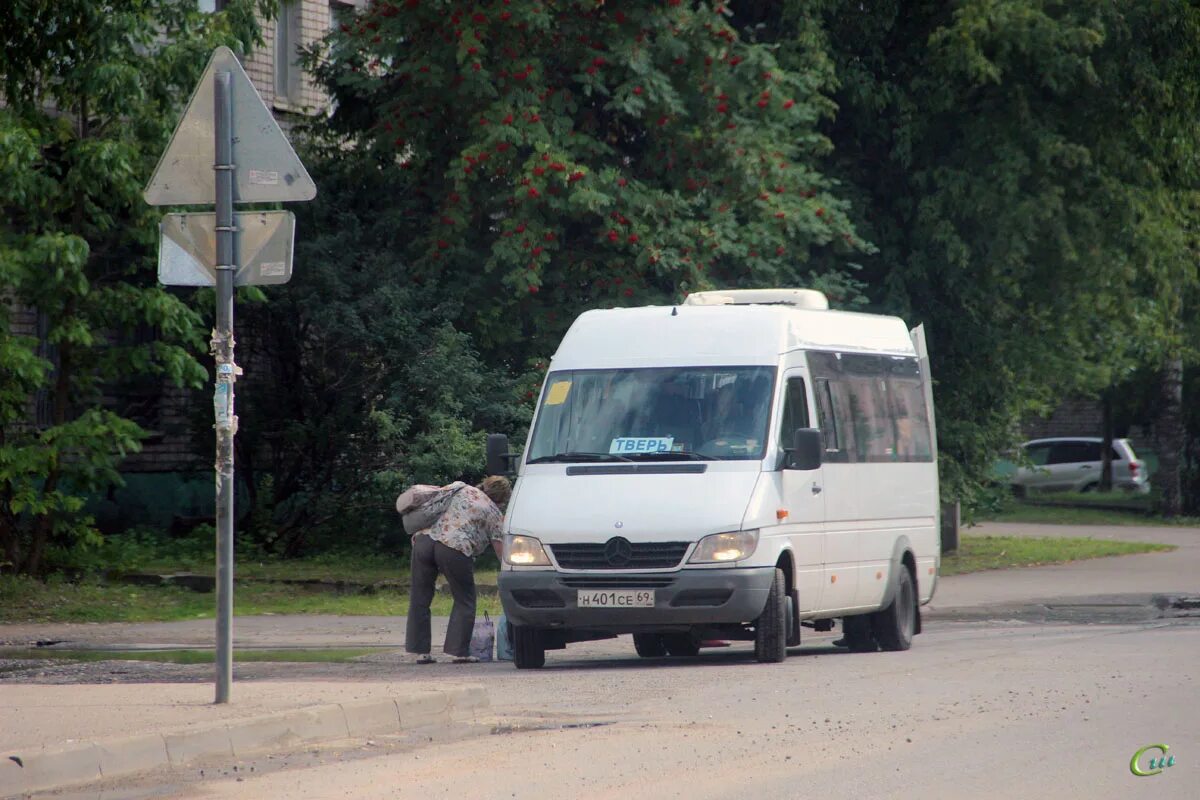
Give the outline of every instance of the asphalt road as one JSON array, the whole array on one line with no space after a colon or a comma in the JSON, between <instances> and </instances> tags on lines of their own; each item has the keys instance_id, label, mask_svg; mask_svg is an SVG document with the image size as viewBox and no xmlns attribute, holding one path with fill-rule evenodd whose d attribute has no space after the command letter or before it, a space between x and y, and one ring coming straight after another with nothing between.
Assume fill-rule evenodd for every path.
<instances>
[{"instance_id":1,"label":"asphalt road","mask_svg":"<svg viewBox=\"0 0 1200 800\"><path fill-rule=\"evenodd\" d=\"M1156 593L1200 593L1200 530L1119 531L1114 538L1146 538L1180 544L1177 552L946 579L912 650L902 653L852 654L830 647L831 635L810 633L783 665L754 664L747 645L704 651L696 659L636 659L629 637L550 653L546 670L518 672L508 664L415 666L392 654L365 663L377 678L382 668L423 681L481 680L488 685L496 717L478 736L450 741L362 743L276 764L172 783L147 778L76 797L299 798L688 798L799 797L910 798L1196 798L1200 782L1200 609L1173 608ZM1150 778L1131 775L1130 759L1140 747L1167 743L1177 763ZM361 665L304 665L315 679L355 679ZM245 665L243 692L281 665ZM1054 535L1078 535L1087 531L1054 528ZM320 639L317 620L308 620L310 636Z\"/></svg>"},{"instance_id":2,"label":"asphalt road","mask_svg":"<svg viewBox=\"0 0 1200 800\"><path fill-rule=\"evenodd\" d=\"M1195 798L1200 770L1200 624L1180 619L1141 624L1049 624L943 623L932 626L907 653L848 654L825 646L828 638L815 639L779 666L752 663L745 648L652 663L629 657L630 646L599 648L577 658L558 658L545 671L517 673L500 664L483 669L499 718L518 730L365 758L351 752L311 767L191 786L180 796L202 798L475 798L740 798L746 797L965 798ZM1134 777L1128 765L1135 750L1152 743L1168 743L1178 764L1153 777Z\"/></svg>"}]
</instances>

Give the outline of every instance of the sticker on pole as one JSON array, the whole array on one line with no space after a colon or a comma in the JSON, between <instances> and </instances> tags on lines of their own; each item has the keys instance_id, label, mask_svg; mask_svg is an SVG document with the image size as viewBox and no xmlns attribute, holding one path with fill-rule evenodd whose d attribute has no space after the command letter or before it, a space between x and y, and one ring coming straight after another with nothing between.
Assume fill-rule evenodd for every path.
<instances>
[{"instance_id":1,"label":"sticker on pole","mask_svg":"<svg viewBox=\"0 0 1200 800\"><path fill-rule=\"evenodd\" d=\"M316 186L232 51L226 47L218 47L214 52L144 192L145 201L151 205L215 205L214 160L215 123L214 77L217 72L230 72L232 97L232 159L235 166L233 185L233 203L305 201L315 198Z\"/></svg>"},{"instance_id":2,"label":"sticker on pole","mask_svg":"<svg viewBox=\"0 0 1200 800\"><path fill-rule=\"evenodd\" d=\"M239 265L233 278L236 286L284 284L291 278L295 219L294 215L287 211L241 212L234 215L234 223L238 230L234 247L234 262ZM165 285L180 286L216 286L216 243L215 214L210 212L195 213L174 213L166 215L160 224L160 242L158 268L159 281Z\"/></svg>"}]
</instances>

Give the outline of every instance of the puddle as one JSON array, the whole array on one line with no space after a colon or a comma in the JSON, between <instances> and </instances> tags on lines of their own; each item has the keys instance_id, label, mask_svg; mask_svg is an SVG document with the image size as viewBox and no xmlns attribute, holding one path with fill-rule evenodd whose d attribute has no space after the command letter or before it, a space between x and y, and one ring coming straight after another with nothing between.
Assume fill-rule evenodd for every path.
<instances>
[{"instance_id":1,"label":"puddle","mask_svg":"<svg viewBox=\"0 0 1200 800\"><path fill-rule=\"evenodd\" d=\"M543 724L524 724L520 723L499 725L493 727L490 732L491 735L508 735L532 732L589 729L613 725L616 721L586 721L584 722L555 724L551 723Z\"/></svg>"},{"instance_id":2,"label":"puddle","mask_svg":"<svg viewBox=\"0 0 1200 800\"><path fill-rule=\"evenodd\" d=\"M214 663L215 654L212 649L75 649L46 646L29 647L0 647L0 660L19 661L68 661L73 662L134 661L179 664L185 665ZM234 662L345 663L355 661L365 656L387 652L384 648L303 648L248 650L234 650ZM6 666L7 671L16 670L16 666Z\"/></svg>"}]
</instances>

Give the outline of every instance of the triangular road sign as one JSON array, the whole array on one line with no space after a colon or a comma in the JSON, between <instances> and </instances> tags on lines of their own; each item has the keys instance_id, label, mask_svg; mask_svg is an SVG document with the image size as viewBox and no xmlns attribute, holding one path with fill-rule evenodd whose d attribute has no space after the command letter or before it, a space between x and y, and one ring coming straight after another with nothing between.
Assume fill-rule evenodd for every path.
<instances>
[{"instance_id":1,"label":"triangular road sign","mask_svg":"<svg viewBox=\"0 0 1200 800\"><path fill-rule=\"evenodd\" d=\"M214 74L224 71L231 73L233 121L234 203L305 201L315 197L317 188L232 51L220 46L214 53L144 193L145 201L152 205L215 205L214 156Z\"/></svg>"}]
</instances>

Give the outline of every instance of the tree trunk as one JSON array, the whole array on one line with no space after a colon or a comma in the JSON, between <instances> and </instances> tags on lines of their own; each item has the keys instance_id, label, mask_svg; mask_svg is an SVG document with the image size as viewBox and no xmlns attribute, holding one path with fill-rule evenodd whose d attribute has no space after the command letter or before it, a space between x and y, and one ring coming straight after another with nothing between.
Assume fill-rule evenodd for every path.
<instances>
[{"instance_id":1,"label":"tree trunk","mask_svg":"<svg viewBox=\"0 0 1200 800\"><path fill-rule=\"evenodd\" d=\"M56 429L66 424L70 413L72 373L72 346L68 343L61 343L58 348L53 399L52 424ZM23 567L24 572L31 575L38 575L42 572L44 556L52 534L56 517L60 511L40 515L33 523L31 537ZM83 190L76 191L72 219L72 233L87 239L84 225L86 218L86 198ZM60 451L54 460L41 490L43 496L47 497L58 491L62 473L61 459L70 455ZM85 94L79 101L77 125L77 135L80 142L87 140L90 134L88 99ZM77 307L75 297L69 297L64 305L60 316L56 321L59 325L75 316Z\"/></svg>"},{"instance_id":2,"label":"tree trunk","mask_svg":"<svg viewBox=\"0 0 1200 800\"><path fill-rule=\"evenodd\" d=\"M1177 352L1169 354L1164 364L1160 386L1160 410L1157 423L1157 437L1159 452L1159 466L1154 480L1161 490L1162 506L1161 510L1164 517L1175 517L1180 515L1182 510L1181 483L1181 458L1184 441L1184 432L1182 416L1182 389L1183 367L1181 354Z\"/></svg>"},{"instance_id":3,"label":"tree trunk","mask_svg":"<svg viewBox=\"0 0 1200 800\"><path fill-rule=\"evenodd\" d=\"M0 514L0 545L3 549L2 563L0 561L0 571L15 571L19 568L21 556L20 539L20 534L15 516L5 511Z\"/></svg>"},{"instance_id":4,"label":"tree trunk","mask_svg":"<svg viewBox=\"0 0 1200 800\"><path fill-rule=\"evenodd\" d=\"M1112 492L1112 444L1114 436L1113 415L1113 401L1111 389L1105 391L1102 396L1102 469L1099 486L1099 492Z\"/></svg>"},{"instance_id":5,"label":"tree trunk","mask_svg":"<svg viewBox=\"0 0 1200 800\"><path fill-rule=\"evenodd\" d=\"M59 346L53 401L52 425L59 427L66 423L69 410L72 361L72 347L65 343ZM26 574L37 575L42 571L44 555L52 533L56 512L41 515L33 522L31 539L22 569ZM58 491L61 474L61 465L57 459L63 457L61 451L53 462L41 491L44 497L48 497ZM74 302L69 299L65 306L65 317L74 313Z\"/></svg>"},{"instance_id":6,"label":"tree trunk","mask_svg":"<svg viewBox=\"0 0 1200 800\"><path fill-rule=\"evenodd\" d=\"M39 516L33 521L31 539L21 571L28 575L37 576L41 575L46 548L53 528L54 516L48 513ZM49 495L57 491L60 478L60 471L56 466L47 478L42 490L43 495Z\"/></svg>"},{"instance_id":7,"label":"tree trunk","mask_svg":"<svg viewBox=\"0 0 1200 800\"><path fill-rule=\"evenodd\" d=\"M10 572L18 569L20 564L20 535L15 514L10 511L11 506L12 494L10 490L11 484L5 484L3 490L0 490L0 547L3 551L2 562L0 562L0 571L4 571L5 565ZM4 428L0 425L0 449L8 442Z\"/></svg>"}]
</instances>

